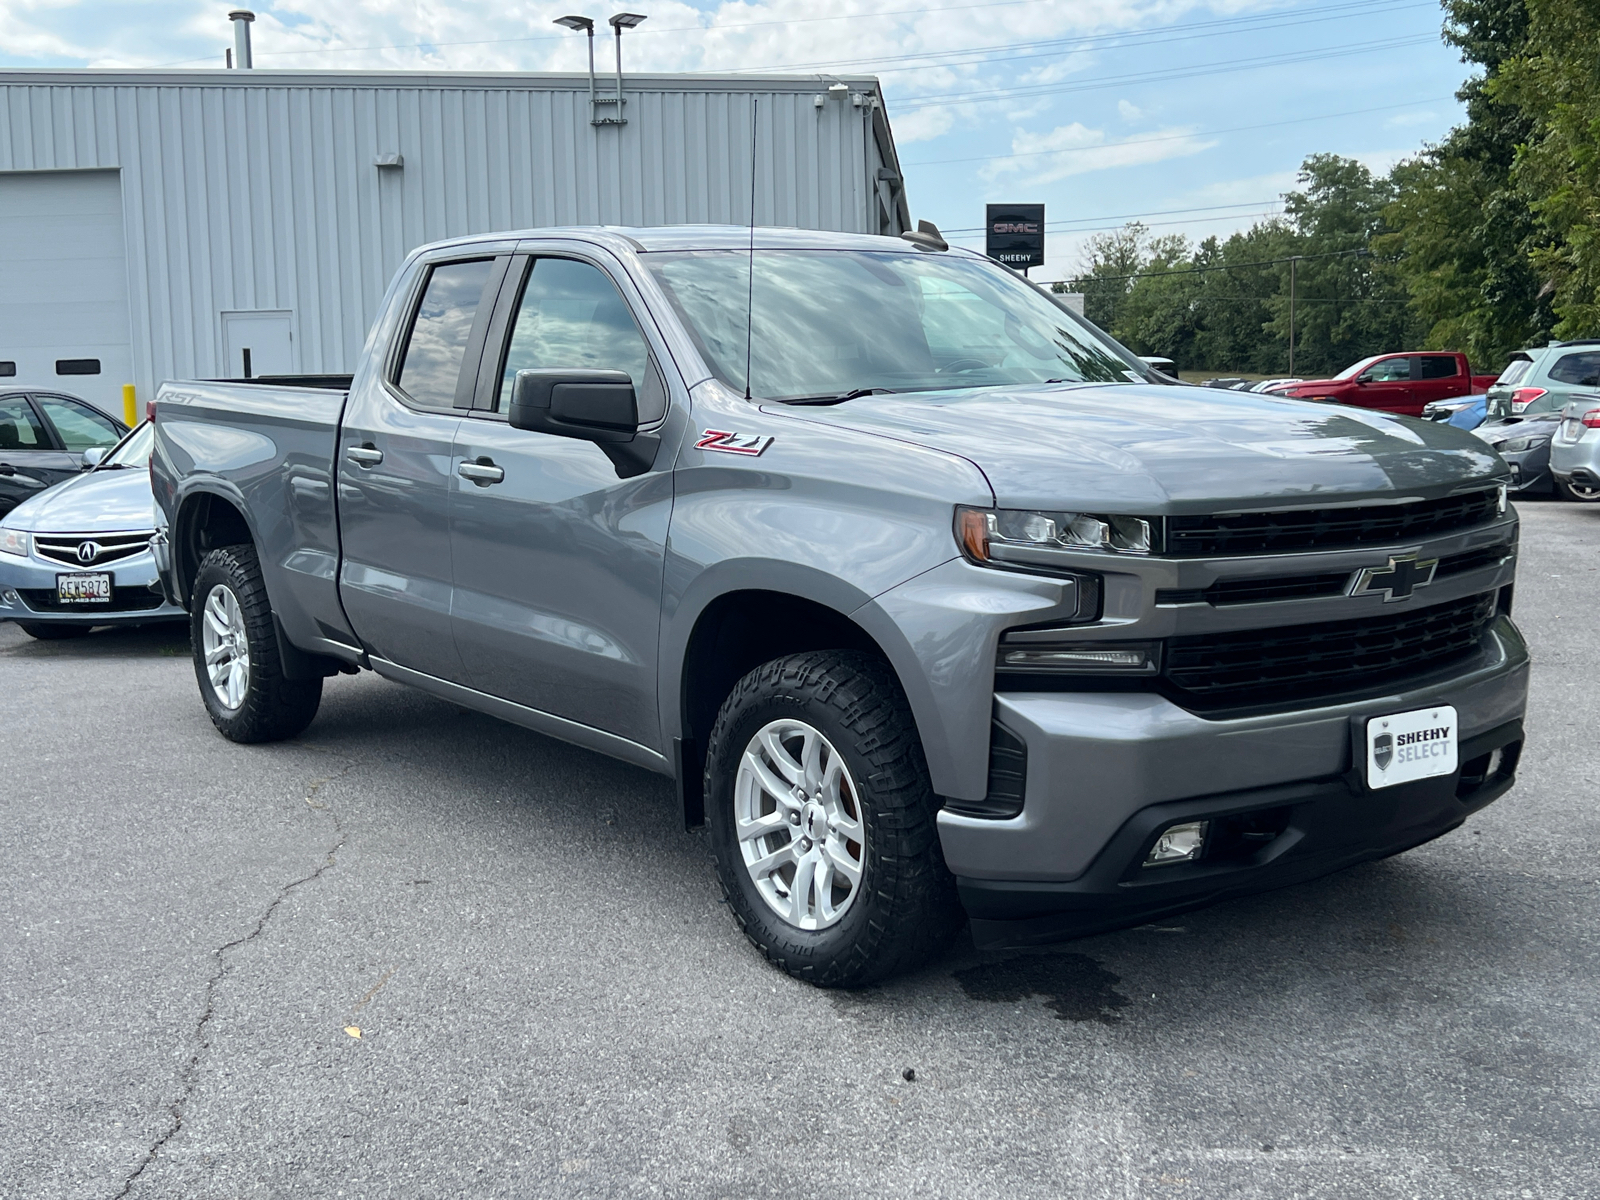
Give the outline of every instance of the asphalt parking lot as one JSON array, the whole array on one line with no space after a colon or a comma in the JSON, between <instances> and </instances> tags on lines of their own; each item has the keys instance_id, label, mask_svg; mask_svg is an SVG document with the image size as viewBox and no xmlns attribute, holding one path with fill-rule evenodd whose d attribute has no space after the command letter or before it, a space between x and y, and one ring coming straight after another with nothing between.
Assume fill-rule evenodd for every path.
<instances>
[{"instance_id":1,"label":"asphalt parking lot","mask_svg":"<svg viewBox=\"0 0 1600 1200\"><path fill-rule=\"evenodd\" d=\"M1600 507L1529 501L1516 612L1537 658L1520 786L1455 833L1409 854L1302 887L1028 955L980 959L967 941L919 975L856 994L820 992L776 973L745 943L720 902L702 837L680 831L668 781L365 676L330 681L320 717L299 741L250 749L217 737L200 707L182 629L98 634L81 642L37 643L0 624L0 699L5 863L0 940L0 1195L22 1198L717 1196L1126 1197L1590 1197L1600 1194L1600 821L1598 817Z\"/></svg>"}]
</instances>

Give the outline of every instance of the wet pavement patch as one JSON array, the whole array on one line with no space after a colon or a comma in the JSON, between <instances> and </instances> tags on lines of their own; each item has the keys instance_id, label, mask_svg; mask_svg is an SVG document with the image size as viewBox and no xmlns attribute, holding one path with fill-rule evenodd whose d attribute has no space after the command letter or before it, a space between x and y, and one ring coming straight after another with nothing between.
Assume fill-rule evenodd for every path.
<instances>
[{"instance_id":1,"label":"wet pavement patch","mask_svg":"<svg viewBox=\"0 0 1600 1200\"><path fill-rule=\"evenodd\" d=\"M969 998L991 1002L1018 1002L1033 994L1044 998L1046 1007L1054 1010L1060 1020L1079 1022L1094 1021L1109 1026L1122 1020L1117 1011L1131 1002L1114 988L1121 980L1087 955L1071 953L1059 955L1026 955L991 963L985 963L953 973Z\"/></svg>"}]
</instances>

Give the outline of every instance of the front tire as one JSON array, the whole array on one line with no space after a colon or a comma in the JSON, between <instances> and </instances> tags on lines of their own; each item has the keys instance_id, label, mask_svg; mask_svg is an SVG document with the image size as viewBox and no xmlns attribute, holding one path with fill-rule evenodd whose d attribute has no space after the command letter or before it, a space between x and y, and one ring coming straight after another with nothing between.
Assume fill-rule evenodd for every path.
<instances>
[{"instance_id":1,"label":"front tire","mask_svg":"<svg viewBox=\"0 0 1600 1200\"><path fill-rule=\"evenodd\" d=\"M88 624L72 624L52 622L37 622L17 621L18 626L31 637L38 640L68 640L85 636L91 632L92 626Z\"/></svg>"},{"instance_id":2,"label":"front tire","mask_svg":"<svg viewBox=\"0 0 1600 1200\"><path fill-rule=\"evenodd\" d=\"M251 545L238 545L211 550L202 561L192 589L191 637L197 681L211 721L226 738L239 743L271 742L296 736L308 726L320 705L322 680L290 681L283 677L276 632L256 553Z\"/></svg>"},{"instance_id":3,"label":"front tire","mask_svg":"<svg viewBox=\"0 0 1600 1200\"><path fill-rule=\"evenodd\" d=\"M961 922L953 879L944 862L935 825L937 807L915 723L898 682L882 660L856 652L816 651L767 662L741 679L723 705L708 744L706 778L710 835L723 893L740 927L769 961L797 978L825 987L860 987L917 966L940 948Z\"/></svg>"}]
</instances>

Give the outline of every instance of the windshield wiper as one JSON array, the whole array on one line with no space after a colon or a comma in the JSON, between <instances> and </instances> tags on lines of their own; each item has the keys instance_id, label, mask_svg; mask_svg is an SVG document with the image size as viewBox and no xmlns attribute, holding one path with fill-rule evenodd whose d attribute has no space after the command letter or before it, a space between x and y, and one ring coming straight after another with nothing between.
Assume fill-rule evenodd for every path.
<instances>
[{"instance_id":1,"label":"windshield wiper","mask_svg":"<svg viewBox=\"0 0 1600 1200\"><path fill-rule=\"evenodd\" d=\"M866 396L881 394L893 394L893 389L878 387L867 387L853 389L842 393L830 395L806 396L787 398L776 401L787 405L810 406L831 405Z\"/></svg>"}]
</instances>

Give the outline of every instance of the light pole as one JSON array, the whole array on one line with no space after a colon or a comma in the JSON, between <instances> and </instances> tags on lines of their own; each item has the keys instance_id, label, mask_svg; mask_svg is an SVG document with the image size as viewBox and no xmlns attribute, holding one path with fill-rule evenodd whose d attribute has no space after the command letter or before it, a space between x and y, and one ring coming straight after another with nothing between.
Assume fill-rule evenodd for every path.
<instances>
[{"instance_id":1,"label":"light pole","mask_svg":"<svg viewBox=\"0 0 1600 1200\"><path fill-rule=\"evenodd\" d=\"M621 36L624 28L634 28L647 19L645 15L629 13L618 13L609 18L608 22L614 30L616 53L616 98L618 123L623 123Z\"/></svg>"},{"instance_id":2,"label":"light pole","mask_svg":"<svg viewBox=\"0 0 1600 1200\"><path fill-rule=\"evenodd\" d=\"M1296 302L1296 267L1302 256L1292 256L1289 260L1291 278L1289 317L1288 374L1294 376L1295 328Z\"/></svg>"},{"instance_id":3,"label":"light pole","mask_svg":"<svg viewBox=\"0 0 1600 1200\"><path fill-rule=\"evenodd\" d=\"M555 20L554 23L587 34L588 47L589 86L591 102L591 122L595 116L596 94L594 44L595 29L593 20L583 16L567 15Z\"/></svg>"}]
</instances>

